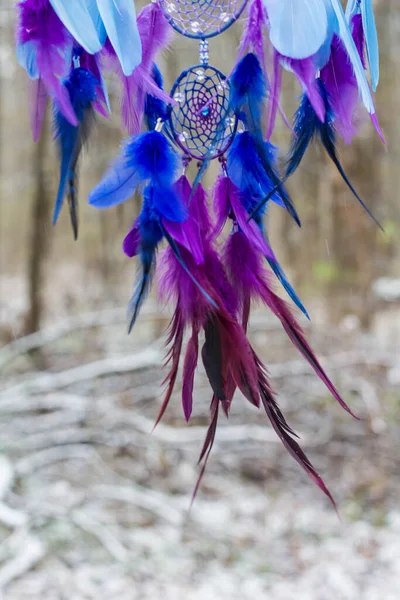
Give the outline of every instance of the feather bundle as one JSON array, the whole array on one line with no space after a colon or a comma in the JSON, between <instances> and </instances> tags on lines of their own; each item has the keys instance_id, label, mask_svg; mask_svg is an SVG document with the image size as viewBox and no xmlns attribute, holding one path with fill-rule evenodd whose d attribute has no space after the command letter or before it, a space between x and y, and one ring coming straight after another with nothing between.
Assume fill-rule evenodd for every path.
<instances>
[{"instance_id":1,"label":"feather bundle","mask_svg":"<svg viewBox=\"0 0 400 600\"><path fill-rule=\"evenodd\" d=\"M29 96L31 124L33 135L35 142L39 138L46 106L46 96L49 95L56 99L59 109L67 120L73 125L77 125L78 121L73 109L68 92L61 80L69 73L73 40L53 9L49 0L22 0L17 4L18 12L17 37L17 57L20 64L24 67L32 81Z\"/></svg>"},{"instance_id":2,"label":"feather bundle","mask_svg":"<svg viewBox=\"0 0 400 600\"><path fill-rule=\"evenodd\" d=\"M137 135L141 131L145 109L146 95L150 94L164 102L171 102L169 97L153 78L153 65L157 54L169 45L172 35L172 30L161 8L158 3L151 3L143 8L138 17L137 22L142 48L142 59L129 76L125 74L110 43L106 43L104 53L107 63L120 79L122 91L121 100L121 110L122 128L132 135Z\"/></svg>"}]
</instances>

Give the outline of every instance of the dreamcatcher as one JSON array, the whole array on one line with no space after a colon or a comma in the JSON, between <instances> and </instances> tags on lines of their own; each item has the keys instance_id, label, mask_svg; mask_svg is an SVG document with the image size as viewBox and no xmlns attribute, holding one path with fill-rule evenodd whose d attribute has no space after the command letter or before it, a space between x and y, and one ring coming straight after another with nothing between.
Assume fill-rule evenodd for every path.
<instances>
[{"instance_id":1,"label":"dreamcatcher","mask_svg":"<svg viewBox=\"0 0 400 600\"><path fill-rule=\"evenodd\" d=\"M134 325L157 272L161 297L174 306L168 337L166 392L158 421L168 406L182 362L182 405L187 421L191 417L195 371L201 360L211 387L211 419L200 459L205 465L213 444L220 407L227 417L237 388L252 405L263 406L271 423L286 448L331 500L329 491L298 444L277 403L264 366L247 339L247 328L252 300L261 300L271 309L294 344L344 409L351 413L316 358L287 303L275 293L273 279L278 280L293 302L307 315L307 311L288 280L270 246L264 214L269 202L279 204L300 225L300 218L285 187L286 180L295 172L313 138L319 140L357 200L371 213L349 181L338 158L335 143L338 134L348 143L356 131L354 113L362 102L381 138L372 94L379 80L378 46L371 0L349 0L346 13L338 0L161 0L147 5L136 18L133 0L21 0L18 4L17 56L30 78L30 111L34 139L38 139L48 97L53 104L55 132L60 154L60 184L55 206L54 223L67 197L75 238L78 233L76 172L82 147L87 139L96 112L106 117L110 109L102 72L112 69L121 81L121 128L129 133L120 154L88 198L91 205L102 210L129 200L139 188L143 197L142 209L124 240L122 248L128 257L138 256L140 274L130 306L130 330ZM280 108L282 69L292 71L304 91L294 118L292 141L283 174L277 167L277 150L270 141ZM155 62L158 53L169 45L173 31L199 42L199 64L187 68L178 76L169 94L164 91L162 75ZM243 33L234 64L227 75L209 63L209 39L221 34L238 20L245 13ZM212 160L219 162L220 172L211 191L202 186L204 172ZM187 167L193 160L199 169L193 182L188 179Z\"/></svg>"}]
</instances>

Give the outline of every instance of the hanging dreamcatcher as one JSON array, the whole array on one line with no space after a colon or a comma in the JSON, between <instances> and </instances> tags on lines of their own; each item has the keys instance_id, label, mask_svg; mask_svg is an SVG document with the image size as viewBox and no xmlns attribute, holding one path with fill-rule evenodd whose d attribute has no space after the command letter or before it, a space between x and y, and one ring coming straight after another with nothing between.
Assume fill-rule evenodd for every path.
<instances>
[{"instance_id":1,"label":"hanging dreamcatcher","mask_svg":"<svg viewBox=\"0 0 400 600\"><path fill-rule=\"evenodd\" d=\"M80 153L97 113L107 117L109 106L103 73L110 69L118 75L121 88L121 126L130 136L124 141L120 154L88 198L91 205L101 210L128 201L138 189L143 197L141 211L124 239L123 250L128 257L138 256L140 273L130 307L130 326L132 330L157 272L161 297L171 303L174 309L168 336L166 391L158 421L167 407L182 364L182 405L187 421L191 417L195 372L201 361L210 383L211 421L200 459L207 459L213 443L220 407L227 417L237 388L252 405L263 406L271 423L287 449L325 493L332 499L327 488L298 444L277 403L265 367L247 339L247 328L252 300L264 302L279 319L288 336L343 408L351 412L320 365L287 303L274 292L274 279L282 285L288 296L307 317L307 311L283 271L271 247L264 214L269 202L279 204L300 225L300 218L284 184L295 171L313 138L319 140L357 200L371 213L349 181L338 158L335 141L339 134L348 144L355 133L355 111L362 102L380 136L373 97L379 78L378 46L371 0L349 0L346 13L338 0L158 0L147 5L136 18L133 0L20 0L16 52L30 79L30 110L34 139L38 139L48 97L53 104L55 136L60 156L60 184L55 206L54 223L67 197L75 238L78 234L76 173ZM282 68L294 73L304 91L294 118L292 141L283 173L277 168L277 150L270 141L278 113L285 117L280 106ZM155 62L159 53L169 45L173 31L199 42L199 63L182 71L169 93L164 90L163 77ZM209 39L223 33L243 15L244 27L236 58L226 75L209 62ZM219 163L219 174L211 191L202 187L203 175L212 160ZM192 182L187 175L187 167L193 161L199 171Z\"/></svg>"}]
</instances>

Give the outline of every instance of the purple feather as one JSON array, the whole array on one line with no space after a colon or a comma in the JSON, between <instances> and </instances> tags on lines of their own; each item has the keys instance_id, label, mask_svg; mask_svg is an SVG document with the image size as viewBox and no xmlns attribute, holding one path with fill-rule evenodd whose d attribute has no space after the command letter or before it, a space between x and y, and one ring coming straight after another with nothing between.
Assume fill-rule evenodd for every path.
<instances>
[{"instance_id":1,"label":"purple feather","mask_svg":"<svg viewBox=\"0 0 400 600\"><path fill-rule=\"evenodd\" d=\"M362 14L357 14L353 16L351 26L352 24L352 36L354 41L362 63L363 68L366 70L367 66L365 54L365 38L363 26L362 21Z\"/></svg>"},{"instance_id":2,"label":"purple feather","mask_svg":"<svg viewBox=\"0 0 400 600\"><path fill-rule=\"evenodd\" d=\"M248 16L245 25L238 49L234 70L237 65L242 59L247 51L253 52L257 55L265 72L266 66L264 44L263 29L267 30L268 22L266 10L262 0L253 0L250 5Z\"/></svg>"},{"instance_id":3,"label":"purple feather","mask_svg":"<svg viewBox=\"0 0 400 600\"><path fill-rule=\"evenodd\" d=\"M333 110L335 118L335 127L346 143L350 143L356 132L353 120L354 112L359 99L358 87L354 72L346 51L339 37L335 35L332 42L330 58L326 65L321 71L321 78L325 85L329 98L330 104Z\"/></svg>"},{"instance_id":4,"label":"purple feather","mask_svg":"<svg viewBox=\"0 0 400 600\"><path fill-rule=\"evenodd\" d=\"M325 118L325 107L323 99L321 97L317 83L316 75L317 71L315 63L314 57L310 57L305 59L293 59L281 56L281 61L283 65L294 73L302 87L303 91L307 94L309 100L321 122L324 122Z\"/></svg>"},{"instance_id":5,"label":"purple feather","mask_svg":"<svg viewBox=\"0 0 400 600\"><path fill-rule=\"evenodd\" d=\"M189 216L184 223L178 223L164 219L163 224L165 228L176 241L192 254L196 264L201 264L204 260L202 233L199 227L199 223L203 223L204 231L209 231L210 229L204 221L203 206L200 198L202 191L200 187L198 193L194 193L193 198L190 204ZM189 201L192 193L192 189L186 176L182 176L175 184L175 188L185 207L189 209Z\"/></svg>"},{"instance_id":6,"label":"purple feather","mask_svg":"<svg viewBox=\"0 0 400 600\"><path fill-rule=\"evenodd\" d=\"M47 103L47 93L42 78L29 81L29 112L31 128L34 142L37 142L40 137L41 132L44 120Z\"/></svg>"},{"instance_id":7,"label":"purple feather","mask_svg":"<svg viewBox=\"0 0 400 600\"><path fill-rule=\"evenodd\" d=\"M217 218L214 235L218 235L224 226L228 218L233 219L246 236L257 251L269 258L274 259L274 255L264 238L261 230L257 225L254 220L249 220L249 215L243 206L241 199L241 192L228 177L219 177L214 187L213 195L214 199L214 208Z\"/></svg>"},{"instance_id":8,"label":"purple feather","mask_svg":"<svg viewBox=\"0 0 400 600\"><path fill-rule=\"evenodd\" d=\"M154 84L152 77L152 69L154 60L158 52L166 48L170 42L172 34L172 30L161 8L158 3L151 3L143 8L138 16L137 23L142 45L142 62L133 72L131 76L125 76L118 59L109 41L105 44L104 54L113 70L118 76L122 85L121 111L122 125L130 135L137 135L141 130L144 113L146 94L150 94L168 103L174 103L167 94Z\"/></svg>"},{"instance_id":9,"label":"purple feather","mask_svg":"<svg viewBox=\"0 0 400 600\"><path fill-rule=\"evenodd\" d=\"M31 44L33 49L33 56L39 75L43 82L48 94L55 96L60 110L67 120L77 127L78 122L71 104L70 98L66 88L62 85L61 78L67 76L70 68L69 60L73 42L72 38L54 11L48 0L26 0L18 4L19 12L19 20L17 32L18 42L22 44ZM40 107L36 107L31 111L40 114ZM37 122L33 127L36 136L38 132Z\"/></svg>"},{"instance_id":10,"label":"purple feather","mask_svg":"<svg viewBox=\"0 0 400 600\"><path fill-rule=\"evenodd\" d=\"M140 238L139 221L138 217L133 224L132 228L125 237L123 243L123 250L126 256L130 258L138 255L140 248Z\"/></svg>"}]
</instances>

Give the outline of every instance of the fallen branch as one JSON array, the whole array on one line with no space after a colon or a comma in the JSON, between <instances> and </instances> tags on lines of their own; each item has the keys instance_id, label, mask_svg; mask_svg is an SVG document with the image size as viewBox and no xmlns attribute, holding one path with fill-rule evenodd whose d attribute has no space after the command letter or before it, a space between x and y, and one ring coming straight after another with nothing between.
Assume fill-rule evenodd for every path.
<instances>
[{"instance_id":1,"label":"fallen branch","mask_svg":"<svg viewBox=\"0 0 400 600\"><path fill-rule=\"evenodd\" d=\"M18 396L29 394L41 394L100 377L144 370L159 367L163 360L162 343L155 344L138 353L128 356L114 357L97 361L69 369L55 374L49 373L42 373L4 390L0 394L0 400L12 396L14 401L18 400Z\"/></svg>"}]
</instances>

